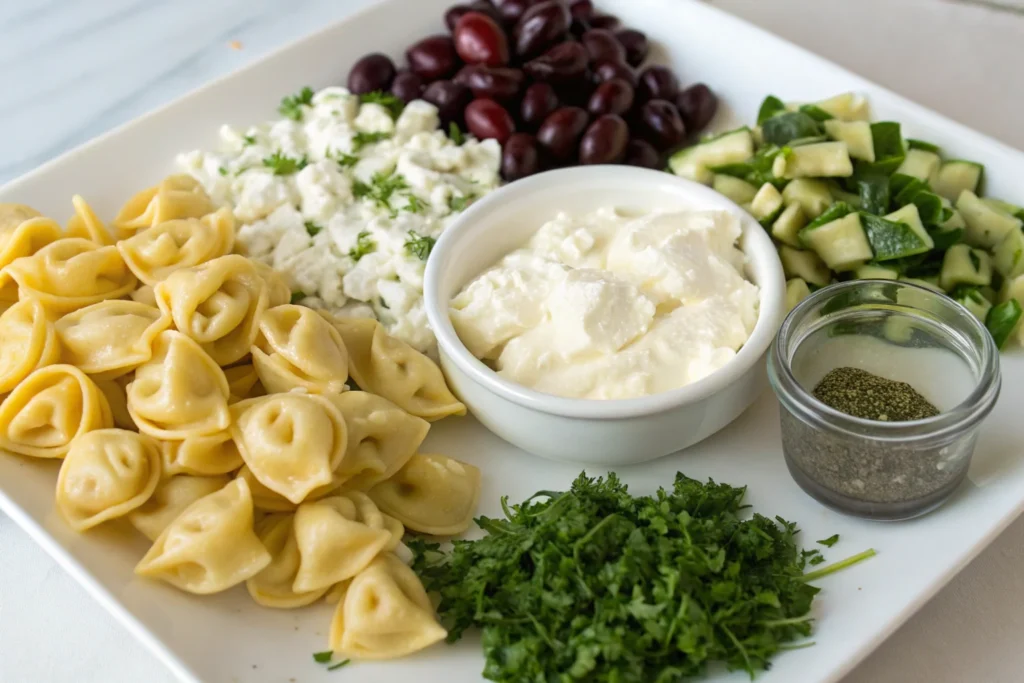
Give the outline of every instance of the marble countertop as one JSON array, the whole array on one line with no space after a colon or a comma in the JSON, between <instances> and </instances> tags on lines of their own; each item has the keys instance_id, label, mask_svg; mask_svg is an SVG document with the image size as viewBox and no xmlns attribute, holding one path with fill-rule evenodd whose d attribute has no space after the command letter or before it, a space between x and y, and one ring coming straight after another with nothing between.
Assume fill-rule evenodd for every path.
<instances>
[{"instance_id":1,"label":"marble countertop","mask_svg":"<svg viewBox=\"0 0 1024 683\"><path fill-rule=\"evenodd\" d=\"M0 184L99 134L167 102L204 83L355 10L373 0L10 0L0 3L0 128L3 132ZM709 0L718 5L915 100L1009 144L1024 150L1024 77L1020 71L1024 33L1024 0ZM92 600L9 519L0 514L0 680L5 683L145 681L155 683L171 682L171 674ZM1024 595L1024 521L1018 520L913 618L845 679L844 683L960 683L967 680L989 683L1020 682L1024 661L1024 611L1017 606Z\"/></svg>"}]
</instances>

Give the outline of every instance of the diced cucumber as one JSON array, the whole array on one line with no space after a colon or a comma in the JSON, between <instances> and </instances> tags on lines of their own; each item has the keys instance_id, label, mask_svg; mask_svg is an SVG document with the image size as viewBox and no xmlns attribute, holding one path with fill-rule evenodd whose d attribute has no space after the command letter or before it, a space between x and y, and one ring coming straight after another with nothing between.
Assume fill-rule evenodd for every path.
<instances>
[{"instance_id":1,"label":"diced cucumber","mask_svg":"<svg viewBox=\"0 0 1024 683\"><path fill-rule=\"evenodd\" d=\"M753 156L754 152L753 140L749 129L744 127L704 141L692 147L681 150L672 155L669 160L669 169L677 175L706 184L711 184L714 176L709 167L742 162Z\"/></svg>"},{"instance_id":2,"label":"diced cucumber","mask_svg":"<svg viewBox=\"0 0 1024 683\"><path fill-rule=\"evenodd\" d=\"M1013 216L1024 221L1024 208L996 198L984 198L982 201Z\"/></svg>"},{"instance_id":3,"label":"diced cucumber","mask_svg":"<svg viewBox=\"0 0 1024 683\"><path fill-rule=\"evenodd\" d=\"M712 188L716 191L738 204L743 204L753 200L759 188L741 179L731 176L718 174L713 177Z\"/></svg>"},{"instance_id":4,"label":"diced cucumber","mask_svg":"<svg viewBox=\"0 0 1024 683\"><path fill-rule=\"evenodd\" d=\"M786 185L782 193L785 204L798 204L806 217L810 220L817 218L832 204L833 200L827 184L822 181L805 178L799 178L793 180Z\"/></svg>"},{"instance_id":5,"label":"diced cucumber","mask_svg":"<svg viewBox=\"0 0 1024 683\"><path fill-rule=\"evenodd\" d=\"M866 121L844 121L837 119L830 119L823 123L825 131L832 139L846 143L850 157L870 162L875 162L875 153L870 124Z\"/></svg>"},{"instance_id":6,"label":"diced cucumber","mask_svg":"<svg viewBox=\"0 0 1024 683\"><path fill-rule=\"evenodd\" d=\"M1020 327L1020 323L1024 310L1017 299L1009 299L991 308L986 319L986 326L992 336L997 348L1001 349ZM1017 337L1019 342L1021 333L1017 331Z\"/></svg>"},{"instance_id":7,"label":"diced cucumber","mask_svg":"<svg viewBox=\"0 0 1024 683\"><path fill-rule=\"evenodd\" d=\"M848 92L814 103L816 107L826 112L835 118L847 121L865 121L869 119L868 101L861 95Z\"/></svg>"},{"instance_id":8,"label":"diced cucumber","mask_svg":"<svg viewBox=\"0 0 1024 683\"><path fill-rule=\"evenodd\" d=\"M759 125L751 129L751 133L755 146L758 147L762 146L764 143L764 138L763 131L762 127Z\"/></svg>"},{"instance_id":9,"label":"diced cucumber","mask_svg":"<svg viewBox=\"0 0 1024 683\"><path fill-rule=\"evenodd\" d=\"M799 236L802 243L815 251L828 267L837 272L854 269L874 257L862 224L860 214L852 213L820 226L809 226L800 231Z\"/></svg>"},{"instance_id":10,"label":"diced cucumber","mask_svg":"<svg viewBox=\"0 0 1024 683\"><path fill-rule=\"evenodd\" d=\"M924 241L930 251L934 246L934 241L928 233L919 214L918 207L914 204L909 204L883 217L890 221L901 223L907 225L920 239Z\"/></svg>"},{"instance_id":11,"label":"diced cucumber","mask_svg":"<svg viewBox=\"0 0 1024 683\"><path fill-rule=\"evenodd\" d=\"M1020 305L1024 305L1024 275L1013 278L1009 278L1005 279L998 295L999 303L993 310L1000 305L1005 304L1011 301L1015 301ZM1011 336L1015 337L1020 344L1024 344L1024 325L1018 321L1015 327L1011 332Z\"/></svg>"},{"instance_id":12,"label":"diced cucumber","mask_svg":"<svg viewBox=\"0 0 1024 683\"><path fill-rule=\"evenodd\" d=\"M933 242L926 232L923 237L905 223L896 221L866 213L860 215L862 225L874 255L874 260L884 262L925 253L930 250Z\"/></svg>"},{"instance_id":13,"label":"diced cucumber","mask_svg":"<svg viewBox=\"0 0 1024 683\"><path fill-rule=\"evenodd\" d=\"M807 224L807 219L800 205L796 203L791 203L785 208L772 225L771 232L773 237L779 241L794 247L801 247L798 235L799 231Z\"/></svg>"},{"instance_id":14,"label":"diced cucumber","mask_svg":"<svg viewBox=\"0 0 1024 683\"><path fill-rule=\"evenodd\" d=\"M837 184L830 184L829 187L830 193L835 201L847 204L858 209L862 208L862 201L859 195L848 192L844 190Z\"/></svg>"},{"instance_id":15,"label":"diced cucumber","mask_svg":"<svg viewBox=\"0 0 1024 683\"><path fill-rule=\"evenodd\" d=\"M921 140L912 138L908 138L906 141L908 149L918 149L931 152L938 154L940 153L940 149L937 145Z\"/></svg>"},{"instance_id":16,"label":"diced cucumber","mask_svg":"<svg viewBox=\"0 0 1024 683\"><path fill-rule=\"evenodd\" d=\"M770 183L764 183L750 203L750 211L754 217L763 223L770 223L779 213L783 206L783 199L781 194L775 186Z\"/></svg>"},{"instance_id":17,"label":"diced cucumber","mask_svg":"<svg viewBox=\"0 0 1024 683\"><path fill-rule=\"evenodd\" d=\"M956 208L962 216L966 224L965 239L971 245L988 249L994 248L1005 238L1006 234L1015 229L1021 229L1022 221L1009 213L989 203L983 201L970 190L963 190L957 200Z\"/></svg>"},{"instance_id":18,"label":"diced cucumber","mask_svg":"<svg viewBox=\"0 0 1024 683\"><path fill-rule=\"evenodd\" d=\"M861 162L861 166L867 166L863 170L870 174L891 175L905 159L905 149L900 124L892 121L879 121L871 124L871 129L875 161L871 163Z\"/></svg>"},{"instance_id":19,"label":"diced cucumber","mask_svg":"<svg viewBox=\"0 0 1024 683\"><path fill-rule=\"evenodd\" d=\"M977 291L990 302L995 303L998 299L998 293L990 286L986 287L981 287L977 288Z\"/></svg>"},{"instance_id":20,"label":"diced cucumber","mask_svg":"<svg viewBox=\"0 0 1024 683\"><path fill-rule=\"evenodd\" d=\"M940 195L952 201L957 200L963 190L969 190L977 194L981 181L984 167L980 164L973 162L961 160L951 160L943 163L939 169L933 187L934 191Z\"/></svg>"},{"instance_id":21,"label":"diced cucumber","mask_svg":"<svg viewBox=\"0 0 1024 683\"><path fill-rule=\"evenodd\" d=\"M949 211L949 218L939 224L940 228L945 231L957 229L966 229L966 224L960 212L953 208L953 203L948 199L942 196L942 208Z\"/></svg>"},{"instance_id":22,"label":"diced cucumber","mask_svg":"<svg viewBox=\"0 0 1024 683\"><path fill-rule=\"evenodd\" d=\"M989 312L993 304L980 293L978 289L972 288L962 288L953 299L962 305L969 311L979 320L984 323Z\"/></svg>"},{"instance_id":23,"label":"diced cucumber","mask_svg":"<svg viewBox=\"0 0 1024 683\"><path fill-rule=\"evenodd\" d=\"M767 119L761 124L764 141L769 144L782 146L799 139L817 136L821 134L822 128L820 123L804 112L797 111L781 113Z\"/></svg>"},{"instance_id":24,"label":"diced cucumber","mask_svg":"<svg viewBox=\"0 0 1024 683\"><path fill-rule=\"evenodd\" d=\"M941 160L938 154L920 149L908 149L903 162L897 169L896 173L910 176L932 183L938 172Z\"/></svg>"},{"instance_id":25,"label":"diced cucumber","mask_svg":"<svg viewBox=\"0 0 1024 683\"><path fill-rule=\"evenodd\" d=\"M855 279L877 279L894 280L898 279L899 275L898 271L894 269L881 266L867 264L858 268L854 272Z\"/></svg>"},{"instance_id":26,"label":"diced cucumber","mask_svg":"<svg viewBox=\"0 0 1024 683\"><path fill-rule=\"evenodd\" d=\"M965 244L956 244L949 248L944 255L939 282L941 287L947 291L952 291L954 287L962 284L966 285L987 286L991 284L992 278L992 260L988 253L981 250L972 248Z\"/></svg>"},{"instance_id":27,"label":"diced cucumber","mask_svg":"<svg viewBox=\"0 0 1024 683\"><path fill-rule=\"evenodd\" d=\"M993 262L996 269L1003 277L1013 278L1024 273L1024 235L1024 231L1018 229L1010 231L993 251Z\"/></svg>"},{"instance_id":28,"label":"diced cucumber","mask_svg":"<svg viewBox=\"0 0 1024 683\"><path fill-rule=\"evenodd\" d=\"M810 290L807 282L797 276L787 281L786 286L786 295L787 311L791 310L801 301L810 295Z\"/></svg>"},{"instance_id":29,"label":"diced cucumber","mask_svg":"<svg viewBox=\"0 0 1024 683\"><path fill-rule=\"evenodd\" d=\"M819 287L828 285L831 280L831 274L825 264L813 251L799 250L782 244L778 250L786 277L791 278L798 277L807 282Z\"/></svg>"},{"instance_id":30,"label":"diced cucumber","mask_svg":"<svg viewBox=\"0 0 1024 683\"><path fill-rule=\"evenodd\" d=\"M853 173L853 167L846 144L842 142L825 142L794 147L777 156L773 162L772 171L775 177L789 179L803 177L850 177Z\"/></svg>"},{"instance_id":31,"label":"diced cucumber","mask_svg":"<svg viewBox=\"0 0 1024 683\"><path fill-rule=\"evenodd\" d=\"M911 283L939 292L943 291L938 283L938 279L934 277L919 278L915 278L900 276L899 281Z\"/></svg>"}]
</instances>

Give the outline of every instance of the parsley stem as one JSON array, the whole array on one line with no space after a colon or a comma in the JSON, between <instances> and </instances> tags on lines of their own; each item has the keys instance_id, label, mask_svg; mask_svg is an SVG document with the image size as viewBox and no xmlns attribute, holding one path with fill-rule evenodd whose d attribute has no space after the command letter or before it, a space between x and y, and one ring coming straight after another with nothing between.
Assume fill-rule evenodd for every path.
<instances>
[{"instance_id":1,"label":"parsley stem","mask_svg":"<svg viewBox=\"0 0 1024 683\"><path fill-rule=\"evenodd\" d=\"M816 645L816 641L805 641L807 642L792 645L788 644L779 645L778 649L781 651L795 650L804 649Z\"/></svg>"},{"instance_id":2,"label":"parsley stem","mask_svg":"<svg viewBox=\"0 0 1024 683\"><path fill-rule=\"evenodd\" d=\"M784 619L770 620L759 622L762 626L771 628L772 627L798 624L813 621L813 617L806 615L805 616L788 618Z\"/></svg>"},{"instance_id":3,"label":"parsley stem","mask_svg":"<svg viewBox=\"0 0 1024 683\"><path fill-rule=\"evenodd\" d=\"M876 555L876 551L872 548L817 570L805 574L801 577L804 582L810 582L851 566Z\"/></svg>"},{"instance_id":4,"label":"parsley stem","mask_svg":"<svg viewBox=\"0 0 1024 683\"><path fill-rule=\"evenodd\" d=\"M723 624L719 624L720 628L725 632L738 650L742 656L746 665L745 668L752 678L753 678L755 671L752 665L746 650L740 642L727 626Z\"/></svg>"}]
</instances>

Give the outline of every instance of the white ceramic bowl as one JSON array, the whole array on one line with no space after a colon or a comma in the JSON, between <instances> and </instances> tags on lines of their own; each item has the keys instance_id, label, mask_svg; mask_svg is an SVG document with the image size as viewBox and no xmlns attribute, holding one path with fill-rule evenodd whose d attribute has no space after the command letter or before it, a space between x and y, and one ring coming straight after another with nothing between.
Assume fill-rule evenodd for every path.
<instances>
[{"instance_id":1,"label":"white ceramic bowl","mask_svg":"<svg viewBox=\"0 0 1024 683\"><path fill-rule=\"evenodd\" d=\"M776 249L762 227L734 203L705 186L662 172L626 166L594 166L564 169L543 173L512 183L478 200L447 230L434 246L426 270L424 292L427 319L437 338L441 366L453 390L484 425L499 436L524 450L550 459L612 465L640 463L686 448L725 427L748 407L767 385L764 357L785 313L785 281ZM759 318L749 340L730 362L704 379L678 389L644 397L618 400L598 400L567 398L539 392L503 378L472 355L460 341L449 318L449 301L466 283L514 249L523 245L535 231L561 211L579 215L610 206L636 210L674 209L691 210L723 209L739 216L742 227L740 246L748 257L747 276L760 287Z\"/></svg>"}]
</instances>

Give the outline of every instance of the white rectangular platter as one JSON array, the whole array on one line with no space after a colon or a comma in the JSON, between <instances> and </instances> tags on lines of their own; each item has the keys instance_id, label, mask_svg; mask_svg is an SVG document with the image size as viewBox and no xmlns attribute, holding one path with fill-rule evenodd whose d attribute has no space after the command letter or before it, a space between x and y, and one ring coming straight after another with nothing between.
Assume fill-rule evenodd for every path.
<instances>
[{"instance_id":1,"label":"white rectangular platter","mask_svg":"<svg viewBox=\"0 0 1024 683\"><path fill-rule=\"evenodd\" d=\"M827 554L834 560L873 546L878 557L825 580L815 606L817 646L782 654L759 680L767 683L836 682L949 580L1018 514L1024 504L1024 464L1017 407L1024 401L1024 353L1003 354L1003 395L984 428L967 482L948 505L923 519L895 524L878 524L848 518L823 508L801 492L786 471L779 443L777 403L768 393L728 429L689 450L646 465L618 470L636 493L672 483L675 471L749 487L748 501L760 511L799 522L805 545L838 532L842 541ZM53 510L53 490L58 464L0 455L0 506L184 681L336 681L342 678L368 683L413 679L425 683L466 683L479 680L483 661L478 642L472 639L391 663L359 664L331 674L312 661L311 652L324 649L331 608L324 606L290 612L258 608L241 587L214 597L197 598L134 576L131 570L146 548L144 540L126 528L100 529L81 536L68 528ZM417 38L442 29L440 16L450 0L388 0L305 39L237 73L77 149L0 189L0 201L16 201L62 217L72 194L82 194L106 217L133 192L167 174L177 151L212 145L220 123L249 124L272 116L279 99L306 84L315 88L342 83L350 65L364 53L383 50L396 55ZM708 6L691 0L604 0L597 5L647 33L658 46L658 60L674 65L684 82L707 81L723 100L715 125L720 131L753 120L760 100L770 92L787 99L812 100L850 89L869 95L875 118L902 121L907 135L936 142L952 155L985 162L989 193L1014 201L1024 200L1018 180L1024 176L1024 155L926 110L786 42ZM535 459L498 440L470 418L446 420L435 427L426 447L479 465L484 474L480 514L498 516L501 494L518 501L541 489L566 488L581 468ZM746 681L745 674L722 674L714 680Z\"/></svg>"}]
</instances>

